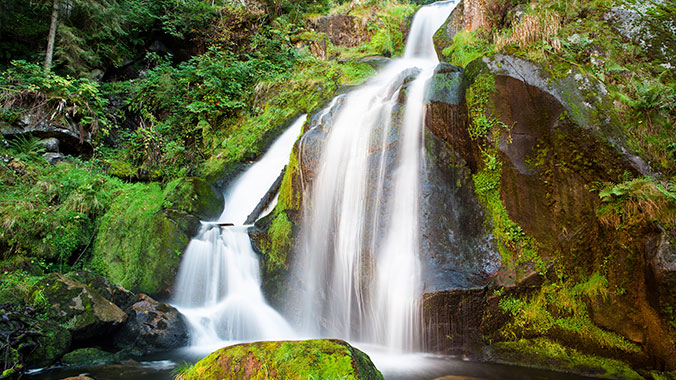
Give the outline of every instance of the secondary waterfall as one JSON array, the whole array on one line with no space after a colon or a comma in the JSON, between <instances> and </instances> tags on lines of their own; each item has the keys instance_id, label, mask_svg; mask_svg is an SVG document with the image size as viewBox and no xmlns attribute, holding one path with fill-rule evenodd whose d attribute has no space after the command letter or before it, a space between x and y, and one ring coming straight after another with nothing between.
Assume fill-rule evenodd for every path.
<instances>
[{"instance_id":1,"label":"secondary waterfall","mask_svg":"<svg viewBox=\"0 0 676 380\"><path fill-rule=\"evenodd\" d=\"M278 176L286 163L306 118L305 115L296 120L274 143L263 157L234 180L224 193L224 210L216 222L203 222L199 233L188 245L178 273L175 296L173 302L185 316L191 330L192 345L207 346L221 345L225 342L241 341L290 339L295 335L285 319L266 303L260 288L261 284L259 261L251 245L246 226L242 225L250 212L254 209ZM220 227L217 223L231 223L236 226Z\"/></svg>"},{"instance_id":2,"label":"secondary waterfall","mask_svg":"<svg viewBox=\"0 0 676 380\"><path fill-rule=\"evenodd\" d=\"M438 63L432 40L433 34L445 21L455 6L455 1L442 1L422 8L416 15L412 24L404 57L393 61L365 85L334 102L321 114L314 128L321 128L326 135L319 161L304 201L304 215L297 273L303 284L300 313L306 335L336 336L345 339L383 345L393 350L408 351L419 347L420 333L419 300L421 292L419 249L419 195L423 142L423 105L427 83Z\"/></svg>"}]
</instances>

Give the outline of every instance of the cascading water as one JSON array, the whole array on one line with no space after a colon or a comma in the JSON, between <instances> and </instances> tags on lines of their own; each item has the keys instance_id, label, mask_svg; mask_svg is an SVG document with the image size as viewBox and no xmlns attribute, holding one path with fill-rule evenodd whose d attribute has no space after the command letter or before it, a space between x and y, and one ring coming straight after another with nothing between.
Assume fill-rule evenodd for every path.
<instances>
[{"instance_id":1,"label":"cascading water","mask_svg":"<svg viewBox=\"0 0 676 380\"><path fill-rule=\"evenodd\" d=\"M438 63L432 40L433 34L444 22L455 6L455 1L443 1L421 8L414 18L404 57L391 62L374 79L331 105L334 116L330 119L318 118L328 131L316 172L305 197L300 260L296 267L298 277L304 279L303 300L300 312L306 334L330 336L382 345L394 350L409 351L419 346L419 301L421 289L418 258L419 180L422 167L423 107L426 85Z\"/></svg>"},{"instance_id":2,"label":"cascading water","mask_svg":"<svg viewBox=\"0 0 676 380\"><path fill-rule=\"evenodd\" d=\"M264 156L236 179L224 193L224 210L216 222L204 222L197 236L189 243L178 273L175 296L173 302L186 318L191 330L191 342L193 346L204 346L208 347L222 345L226 342L240 341L289 339L295 335L285 319L266 303L260 288L261 284L258 259L251 245L246 226L242 225L280 173L288 159L291 150L307 117L303 116L287 129L275 142ZM236 226L219 227L224 223L230 223Z\"/></svg>"}]
</instances>

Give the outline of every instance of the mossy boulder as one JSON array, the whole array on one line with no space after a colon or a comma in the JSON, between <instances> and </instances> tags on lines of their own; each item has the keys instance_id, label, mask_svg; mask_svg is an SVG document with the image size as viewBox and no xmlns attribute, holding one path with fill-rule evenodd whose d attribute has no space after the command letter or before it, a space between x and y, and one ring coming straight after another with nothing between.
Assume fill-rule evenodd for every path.
<instances>
[{"instance_id":1,"label":"mossy boulder","mask_svg":"<svg viewBox=\"0 0 676 380\"><path fill-rule=\"evenodd\" d=\"M425 113L428 133L446 144L430 144L435 139L427 139L428 151L437 161L445 156L457 158L447 162L464 168L474 180L469 183L455 180L460 185L471 187L486 211L485 227L492 229L503 264L485 295L475 302L471 289L459 289L457 294L441 294L434 299L435 307L448 308L435 314L454 318L453 310L470 308L472 314L484 312L478 331L486 342L512 342L516 339L542 337L587 356L619 360L639 368L674 368L674 330L657 306L656 283L669 285L672 271L669 245L659 238L663 231L653 222L645 221L631 227L610 225L603 215L603 201L597 189L598 184L617 183L643 175L650 175L650 168L627 147L618 116L603 85L582 74L556 79L535 64L513 56L497 55L490 58L481 58L469 64L464 71L466 122L447 103L430 101ZM440 339L437 349L453 349L453 340ZM463 331L451 332L452 339L463 343ZM670 302L667 294L660 294L662 302ZM508 344L501 347L503 352L515 347ZM441 325L432 330L445 331Z\"/></svg>"},{"instance_id":2,"label":"mossy boulder","mask_svg":"<svg viewBox=\"0 0 676 380\"><path fill-rule=\"evenodd\" d=\"M382 380L383 376L375 367L367 355L342 340L311 340L304 341L261 342L237 345L221 349L211 354L181 374L176 378L184 380L249 379L311 379Z\"/></svg>"},{"instance_id":3,"label":"mossy boulder","mask_svg":"<svg viewBox=\"0 0 676 380\"><path fill-rule=\"evenodd\" d=\"M98 365L113 363L118 362L125 359L124 355L110 353L97 348L82 348L65 354L61 360L61 363L66 366L73 367L78 367Z\"/></svg>"},{"instance_id":4,"label":"mossy boulder","mask_svg":"<svg viewBox=\"0 0 676 380\"><path fill-rule=\"evenodd\" d=\"M44 299L44 307L48 316L53 320L58 322L68 329L75 340L85 340L105 335L121 325L126 319L126 314L117 306L104 298L94 290L88 286L75 281L63 275L56 273L50 273L32 287L32 293Z\"/></svg>"},{"instance_id":5,"label":"mossy boulder","mask_svg":"<svg viewBox=\"0 0 676 380\"><path fill-rule=\"evenodd\" d=\"M173 284L176 273L180 264L180 257L190 239L196 232L199 225L199 217L180 210L165 208L165 190L173 194L174 186L164 190L157 182L149 184L137 184L119 194L101 220L99 231L95 240L92 266L112 281L134 292L142 292L154 295L167 293Z\"/></svg>"},{"instance_id":6,"label":"mossy boulder","mask_svg":"<svg viewBox=\"0 0 676 380\"><path fill-rule=\"evenodd\" d=\"M201 218L199 219L208 220L218 217L222 211L223 207L223 197L220 192L216 192L208 182L198 177L188 177L171 181L167 186L163 207L167 209L177 210Z\"/></svg>"},{"instance_id":7,"label":"mossy boulder","mask_svg":"<svg viewBox=\"0 0 676 380\"><path fill-rule=\"evenodd\" d=\"M93 289L106 299L110 301L123 310L137 300L138 296L135 294L119 285L113 284L106 278L93 272L87 271L68 272L65 276L86 285Z\"/></svg>"},{"instance_id":8,"label":"mossy boulder","mask_svg":"<svg viewBox=\"0 0 676 380\"><path fill-rule=\"evenodd\" d=\"M140 294L137 302L125 309L128 314L127 321L115 337L115 344L121 348L133 352L144 354L176 348L183 346L188 342L187 326L181 314L173 307L163 302L159 302L144 294Z\"/></svg>"},{"instance_id":9,"label":"mossy boulder","mask_svg":"<svg viewBox=\"0 0 676 380\"><path fill-rule=\"evenodd\" d=\"M67 329L56 323L51 321L39 319L35 321L34 327L40 334L35 338L36 348L26 357L26 365L30 368L40 368L54 363L67 352L71 344L71 335Z\"/></svg>"}]
</instances>

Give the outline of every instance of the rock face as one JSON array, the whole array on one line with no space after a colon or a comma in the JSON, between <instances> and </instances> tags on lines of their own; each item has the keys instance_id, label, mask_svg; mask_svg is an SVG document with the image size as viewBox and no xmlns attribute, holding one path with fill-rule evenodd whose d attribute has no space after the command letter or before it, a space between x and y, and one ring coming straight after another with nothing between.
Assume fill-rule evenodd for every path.
<instances>
[{"instance_id":1,"label":"rock face","mask_svg":"<svg viewBox=\"0 0 676 380\"><path fill-rule=\"evenodd\" d=\"M115 338L115 344L122 348L130 348L144 354L176 348L184 346L188 340L187 327L183 318L177 310L168 304L156 301L145 294L140 294L137 302L127 308L128 319Z\"/></svg>"},{"instance_id":2,"label":"rock face","mask_svg":"<svg viewBox=\"0 0 676 380\"><path fill-rule=\"evenodd\" d=\"M48 275L34 286L33 293L37 292L41 294L49 306L48 313L54 320L66 325L75 340L85 340L104 335L121 326L126 319L126 314L117 306L104 298L91 288L62 275L57 273L53 273Z\"/></svg>"},{"instance_id":3,"label":"rock face","mask_svg":"<svg viewBox=\"0 0 676 380\"><path fill-rule=\"evenodd\" d=\"M365 21L357 17L346 15L334 15L319 18L317 22L316 31L327 34L330 40L335 46L348 47L356 47L369 40L371 35L367 29Z\"/></svg>"},{"instance_id":4,"label":"rock face","mask_svg":"<svg viewBox=\"0 0 676 380\"><path fill-rule=\"evenodd\" d=\"M305 341L262 342L236 345L218 350L202 360L189 369L178 375L177 379L186 380L199 380L234 379L240 380L265 378L266 379L336 379L369 380L383 380L382 375L375 367L367 355L342 340L310 340Z\"/></svg>"},{"instance_id":5,"label":"rock face","mask_svg":"<svg viewBox=\"0 0 676 380\"><path fill-rule=\"evenodd\" d=\"M102 297L111 302L123 310L137 301L138 296L119 285L113 284L106 278L89 271L80 271L78 272L71 272L66 274L67 277L88 286L100 294Z\"/></svg>"},{"instance_id":6,"label":"rock face","mask_svg":"<svg viewBox=\"0 0 676 380\"><path fill-rule=\"evenodd\" d=\"M77 125L71 124L67 122L59 122L55 120L48 121L44 115L30 114L23 119L17 122L16 125L0 124L0 133L9 138L28 135L32 135L45 139L57 139L58 141L56 148L60 152L67 154L89 154L92 152L91 137L89 133ZM54 153L53 144L50 144L52 149L46 149Z\"/></svg>"},{"instance_id":7,"label":"rock face","mask_svg":"<svg viewBox=\"0 0 676 380\"><path fill-rule=\"evenodd\" d=\"M165 197L165 202L171 205L171 208L196 216L203 220L209 220L217 217L221 214L223 207L223 197L221 192L216 192L207 181L197 177L188 177L172 183L175 185L170 188Z\"/></svg>"},{"instance_id":8,"label":"rock face","mask_svg":"<svg viewBox=\"0 0 676 380\"><path fill-rule=\"evenodd\" d=\"M485 91L487 110L468 110L467 115L491 114L501 131L470 139L468 132L473 126L464 124L462 100L454 107L452 99L469 97L446 89L450 99L439 101L440 97L431 96L426 109L426 126L429 134L435 137L427 140L429 160L454 163L456 172L475 177L487 170L486 146L495 148L490 165L496 169L496 207L532 240L539 257L568 271L586 276L604 266L604 259L612 256L612 263L605 266L610 289L623 288L626 294L611 292L607 296L582 300L589 312L589 323L606 331L611 331L642 348L637 352L611 350L584 336L556 328L548 330L545 337L588 354L623 360L637 366L645 366L652 361L666 368L676 367L673 332L659 313L674 300L668 294L674 283L674 255L670 242L654 224L645 224L628 231L608 227L599 218L601 199L589 186L593 183L622 182L624 178L650 174L650 168L626 148L618 118L603 86L581 75L560 79L551 79L537 66L516 57L498 55L474 61L465 68L463 81L470 92ZM505 338L495 334L512 319L500 305L504 298L527 299L545 284L560 281L555 278L544 278L531 270L529 264L504 265L511 260L518 260L518 253L507 248L502 251L502 267L495 272L487 294L466 284L459 284L457 288L428 293L423 300L425 328L431 340L426 343L433 349L448 353L463 348L473 352L477 327L480 332L479 343L488 336L492 340ZM437 75L430 87L444 87L449 78ZM476 188L476 182L456 180L456 188ZM456 232L459 226L471 225L471 221L449 225L442 230ZM483 315L477 326L469 315ZM463 204L471 204L471 191L464 198ZM499 294L491 293L497 286L506 288ZM493 228L489 218L483 228ZM468 214L480 218L481 213L476 211ZM491 84L481 89L479 81ZM648 295L659 294L659 300ZM449 209L442 214L453 215Z\"/></svg>"},{"instance_id":9,"label":"rock face","mask_svg":"<svg viewBox=\"0 0 676 380\"><path fill-rule=\"evenodd\" d=\"M422 228L423 234L421 255L423 267L424 289L432 291L483 286L489 282L500 267L501 260L492 235L485 222L485 211L477 200L473 190L471 168L476 166L472 158L469 163L461 157L472 157L472 148L467 131L467 111L464 102L464 88L461 68L442 63L437 69L429 86L425 108L427 133L425 137L426 159L424 180L422 186Z\"/></svg>"}]
</instances>

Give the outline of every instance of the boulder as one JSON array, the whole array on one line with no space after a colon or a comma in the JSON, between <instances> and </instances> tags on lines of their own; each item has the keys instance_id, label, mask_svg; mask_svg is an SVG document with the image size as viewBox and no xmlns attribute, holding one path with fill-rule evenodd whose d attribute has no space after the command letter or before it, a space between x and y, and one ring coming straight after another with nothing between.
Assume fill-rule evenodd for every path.
<instances>
[{"instance_id":1,"label":"boulder","mask_svg":"<svg viewBox=\"0 0 676 380\"><path fill-rule=\"evenodd\" d=\"M79 367L99 365L118 362L125 359L124 355L110 353L97 348L82 348L68 353L61 358L61 362L64 366L75 367Z\"/></svg>"},{"instance_id":2,"label":"boulder","mask_svg":"<svg viewBox=\"0 0 676 380\"><path fill-rule=\"evenodd\" d=\"M176 348L184 346L188 340L187 326L181 314L173 307L163 302L159 302L144 294L140 294L137 302L127 308L128 319L115 338L115 343L118 347L127 349L144 354Z\"/></svg>"},{"instance_id":3,"label":"boulder","mask_svg":"<svg viewBox=\"0 0 676 380\"><path fill-rule=\"evenodd\" d=\"M178 375L177 379L184 380L249 379L312 379L331 379L380 380L384 377L375 367L367 355L342 340L311 340L303 341L260 342L236 345L218 350L201 360L191 368L184 371Z\"/></svg>"},{"instance_id":4,"label":"boulder","mask_svg":"<svg viewBox=\"0 0 676 380\"><path fill-rule=\"evenodd\" d=\"M137 301L138 296L119 285L113 284L105 277L89 271L79 271L77 272L71 272L66 274L67 277L84 284L90 287L99 293L103 297L123 310Z\"/></svg>"},{"instance_id":5,"label":"boulder","mask_svg":"<svg viewBox=\"0 0 676 380\"><path fill-rule=\"evenodd\" d=\"M168 186L167 193L164 200L164 208L169 209L176 210L193 215L203 220L208 220L216 218L220 215L223 209L223 196L221 192L215 191L207 181L197 177L187 177L171 182Z\"/></svg>"},{"instance_id":6,"label":"boulder","mask_svg":"<svg viewBox=\"0 0 676 380\"><path fill-rule=\"evenodd\" d=\"M80 283L58 273L51 273L35 284L32 290L32 294L41 294L47 306L47 312L50 318L65 325L72 335L74 340L84 340L104 336L120 326L126 319L126 314L117 306L103 297L91 287Z\"/></svg>"}]
</instances>

